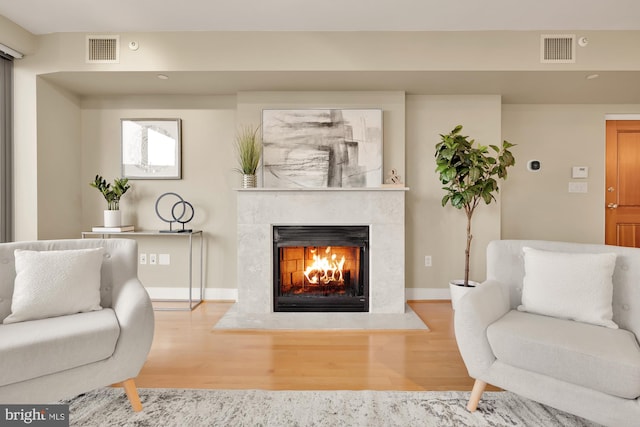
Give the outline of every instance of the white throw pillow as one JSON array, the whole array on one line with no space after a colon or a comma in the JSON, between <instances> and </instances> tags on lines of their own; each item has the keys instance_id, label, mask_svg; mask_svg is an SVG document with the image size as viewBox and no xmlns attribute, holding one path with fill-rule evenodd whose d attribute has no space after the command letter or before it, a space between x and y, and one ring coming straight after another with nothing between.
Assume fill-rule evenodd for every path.
<instances>
[{"instance_id":1,"label":"white throw pillow","mask_svg":"<svg viewBox=\"0 0 640 427\"><path fill-rule=\"evenodd\" d=\"M603 253L597 254L553 252L524 247L525 275L523 285L522 303L518 310L593 324L617 329L618 325L612 321L613 313L612 305L613 289L612 278L616 260L616 253Z\"/></svg>"},{"instance_id":2,"label":"white throw pillow","mask_svg":"<svg viewBox=\"0 0 640 427\"><path fill-rule=\"evenodd\" d=\"M5 324L98 310L102 308L100 304L100 288L103 248L89 249L49 251L14 250L16 275L10 315L3 320Z\"/></svg>"}]
</instances>

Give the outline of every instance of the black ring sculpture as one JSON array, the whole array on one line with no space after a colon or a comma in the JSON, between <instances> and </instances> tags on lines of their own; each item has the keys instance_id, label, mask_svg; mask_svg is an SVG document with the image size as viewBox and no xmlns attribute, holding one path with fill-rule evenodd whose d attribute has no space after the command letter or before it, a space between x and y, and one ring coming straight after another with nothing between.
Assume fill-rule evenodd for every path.
<instances>
[{"instance_id":1,"label":"black ring sculpture","mask_svg":"<svg viewBox=\"0 0 640 427\"><path fill-rule=\"evenodd\" d=\"M172 192L168 192L159 196L155 204L155 210L158 217L163 221L169 223L171 229L167 230L160 230L160 232L173 233L192 232L192 229L185 229L185 224L189 222L194 218L195 211L190 202L184 200L179 194ZM171 209L171 219L164 218L160 213L158 207L161 200L167 196L174 196L178 198L178 202L174 203ZM175 221L183 225L181 230L173 230L172 226ZM177 206L182 208L180 215L175 214ZM187 219L183 219L187 213L187 207L191 210L190 214Z\"/></svg>"}]
</instances>

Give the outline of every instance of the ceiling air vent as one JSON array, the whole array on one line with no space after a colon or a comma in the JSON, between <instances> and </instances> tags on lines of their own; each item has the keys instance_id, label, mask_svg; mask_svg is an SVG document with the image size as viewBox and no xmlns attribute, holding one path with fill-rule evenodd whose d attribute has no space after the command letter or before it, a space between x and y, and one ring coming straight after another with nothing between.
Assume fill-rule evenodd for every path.
<instances>
[{"instance_id":1,"label":"ceiling air vent","mask_svg":"<svg viewBox=\"0 0 640 427\"><path fill-rule=\"evenodd\" d=\"M119 36L101 36L91 35L87 37L87 50L86 63L119 63Z\"/></svg>"},{"instance_id":2,"label":"ceiling air vent","mask_svg":"<svg viewBox=\"0 0 640 427\"><path fill-rule=\"evenodd\" d=\"M575 63L575 35L541 35L541 63Z\"/></svg>"}]
</instances>

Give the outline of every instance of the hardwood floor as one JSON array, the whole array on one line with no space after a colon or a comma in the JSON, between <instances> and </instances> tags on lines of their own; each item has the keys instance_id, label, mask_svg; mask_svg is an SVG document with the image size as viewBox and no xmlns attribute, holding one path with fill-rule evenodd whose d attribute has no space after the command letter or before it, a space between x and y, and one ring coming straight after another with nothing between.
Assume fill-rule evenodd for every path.
<instances>
[{"instance_id":1,"label":"hardwood floor","mask_svg":"<svg viewBox=\"0 0 640 427\"><path fill-rule=\"evenodd\" d=\"M156 311L156 329L154 341L147 362L136 380L137 387L164 388L260 389L281 390L339 390L471 390L473 382L468 376L458 351L453 332L453 313L449 301L414 301L409 304L429 327L430 331L233 331L215 331L211 328L233 303L223 302L206 302L191 312Z\"/></svg>"}]
</instances>

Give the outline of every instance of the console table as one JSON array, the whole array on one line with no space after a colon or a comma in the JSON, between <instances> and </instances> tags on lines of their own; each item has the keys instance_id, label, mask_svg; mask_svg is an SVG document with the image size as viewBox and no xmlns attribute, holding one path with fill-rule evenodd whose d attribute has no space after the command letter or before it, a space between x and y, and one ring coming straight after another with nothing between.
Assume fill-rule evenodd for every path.
<instances>
[{"instance_id":1,"label":"console table","mask_svg":"<svg viewBox=\"0 0 640 427\"><path fill-rule=\"evenodd\" d=\"M119 232L108 233L102 232L85 231L81 233L83 239L92 236L98 235L105 239L112 237L120 237L129 236L133 238L137 237L170 238L188 238L189 264L188 280L189 284L189 292L188 299L152 300L156 302L183 302L188 303L188 307L154 307L154 310L161 311L190 311L197 307L203 301L204 289L203 249L203 230L194 230L190 232L179 232L141 231ZM198 298L193 298L193 252L194 236L199 237L200 242L199 255L200 269L199 292Z\"/></svg>"}]
</instances>

